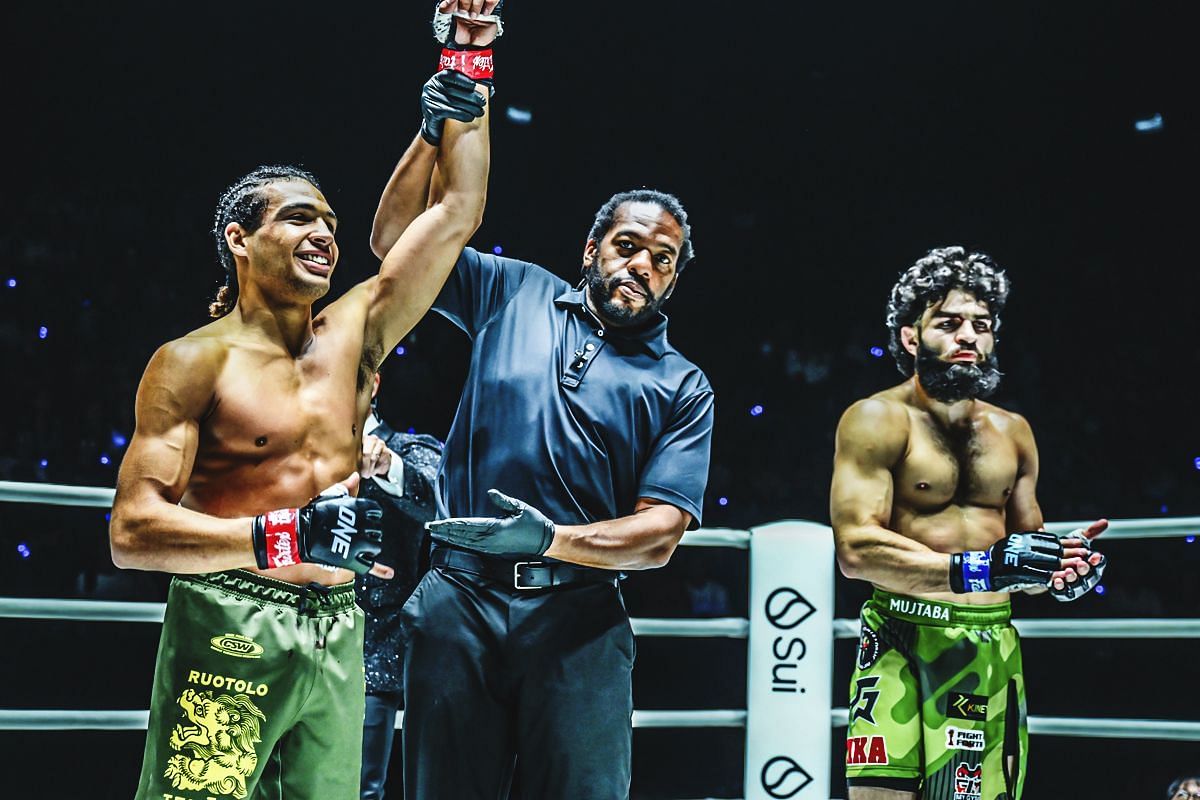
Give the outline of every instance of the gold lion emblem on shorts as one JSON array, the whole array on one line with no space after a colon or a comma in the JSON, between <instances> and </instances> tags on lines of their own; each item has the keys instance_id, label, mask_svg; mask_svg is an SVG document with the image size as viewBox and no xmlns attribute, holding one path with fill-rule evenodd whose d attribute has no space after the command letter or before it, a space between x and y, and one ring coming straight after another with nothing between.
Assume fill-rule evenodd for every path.
<instances>
[{"instance_id":1,"label":"gold lion emblem on shorts","mask_svg":"<svg viewBox=\"0 0 1200 800\"><path fill-rule=\"evenodd\" d=\"M221 695L214 699L211 691L199 693L187 688L177 701L188 723L175 724L168 743L178 754L170 757L164 775L175 789L231 794L239 800L247 796L246 780L256 769L258 759L253 746L260 741L260 726L266 717L245 694Z\"/></svg>"}]
</instances>

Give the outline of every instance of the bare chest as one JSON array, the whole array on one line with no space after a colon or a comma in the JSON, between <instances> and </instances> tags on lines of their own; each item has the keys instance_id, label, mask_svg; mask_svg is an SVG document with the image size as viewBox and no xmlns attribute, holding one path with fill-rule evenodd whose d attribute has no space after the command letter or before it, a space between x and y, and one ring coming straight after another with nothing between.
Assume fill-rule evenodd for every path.
<instances>
[{"instance_id":1,"label":"bare chest","mask_svg":"<svg viewBox=\"0 0 1200 800\"><path fill-rule=\"evenodd\" d=\"M357 359L294 359L249 353L230 360L218 383L215 402L202 431L201 454L238 461L260 462L282 459L343 462L357 457L361 440L361 428L369 400L367 387L359 387Z\"/></svg>"},{"instance_id":2,"label":"bare chest","mask_svg":"<svg viewBox=\"0 0 1200 800\"><path fill-rule=\"evenodd\" d=\"M913 424L907 456L895 471L895 488L897 500L915 510L934 510L951 504L1003 509L1013 491L1020 467L1016 446L1010 437L984 422L946 431L926 419Z\"/></svg>"}]
</instances>

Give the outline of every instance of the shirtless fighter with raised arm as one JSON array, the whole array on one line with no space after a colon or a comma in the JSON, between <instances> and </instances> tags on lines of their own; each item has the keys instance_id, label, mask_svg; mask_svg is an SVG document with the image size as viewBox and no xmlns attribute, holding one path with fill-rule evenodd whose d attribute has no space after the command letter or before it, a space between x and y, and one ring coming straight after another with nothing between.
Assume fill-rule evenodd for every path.
<instances>
[{"instance_id":1,"label":"shirtless fighter with raised arm","mask_svg":"<svg viewBox=\"0 0 1200 800\"><path fill-rule=\"evenodd\" d=\"M862 633L850 693L846 764L850 800L1017 800L1021 796L1027 752L1023 674L1017 633L1011 625L1008 591L1049 592L1059 600L1073 600L1097 585L1105 565L1104 556L1091 551L1090 541L1108 526L1104 519L1062 538L1040 531L1044 522L1035 494L1039 460L1032 432L1025 418L983 401L999 384L994 338L1008 291L1007 277L987 255L952 247L932 250L902 274L891 295L888 317L891 352L908 381L851 405L838 426L831 508L838 559L844 575L874 583L874 595L862 608Z\"/></svg>"},{"instance_id":2,"label":"shirtless fighter with raised arm","mask_svg":"<svg viewBox=\"0 0 1200 800\"><path fill-rule=\"evenodd\" d=\"M211 309L217 320L161 347L149 361L136 397L136 429L120 471L110 530L113 561L120 567L174 572L154 677L147 741L137 798L272 797L350 800L358 796L364 708L363 614L354 604L354 573L391 577L391 569L372 562L380 547L379 505L355 496L364 424L379 363L428 310L482 216L489 161L484 94L473 111L453 115L471 122L433 121L442 132L440 148L417 136L405 157L436 160L444 191L389 250L377 273L313 316L312 304L327 293L338 259L337 218L312 175L293 167L260 167L222 194L214 230L220 259L230 278Z\"/></svg>"}]
</instances>

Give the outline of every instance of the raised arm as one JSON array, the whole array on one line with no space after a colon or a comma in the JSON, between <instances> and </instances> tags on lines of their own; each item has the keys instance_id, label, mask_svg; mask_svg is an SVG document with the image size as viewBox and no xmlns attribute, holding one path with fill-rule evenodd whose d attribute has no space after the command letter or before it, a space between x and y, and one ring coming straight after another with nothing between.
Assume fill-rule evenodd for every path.
<instances>
[{"instance_id":1,"label":"raised arm","mask_svg":"<svg viewBox=\"0 0 1200 800\"><path fill-rule=\"evenodd\" d=\"M213 388L224 359L224 348L212 341L182 339L163 346L150 360L137 393L135 409L136 426L120 469L110 525L110 543L113 561L118 567L184 573L199 573L250 566L255 564L251 533L252 518L223 519L190 510L178 505L190 478L197 450L200 422L213 401Z\"/></svg>"},{"instance_id":2,"label":"raised arm","mask_svg":"<svg viewBox=\"0 0 1200 800\"><path fill-rule=\"evenodd\" d=\"M903 458L908 437L908 418L903 409L884 400L868 399L857 402L846 411L838 425L831 495L831 517L838 561L843 574L850 578L861 579L891 590L903 593L949 592L950 555L933 551L923 544L890 530L893 496L892 468Z\"/></svg>"}]
</instances>

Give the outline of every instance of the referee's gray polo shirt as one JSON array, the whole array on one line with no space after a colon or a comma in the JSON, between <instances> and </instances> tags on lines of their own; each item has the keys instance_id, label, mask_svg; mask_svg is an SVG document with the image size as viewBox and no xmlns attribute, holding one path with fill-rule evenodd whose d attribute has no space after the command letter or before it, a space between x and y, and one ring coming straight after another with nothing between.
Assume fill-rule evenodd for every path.
<instances>
[{"instance_id":1,"label":"referee's gray polo shirt","mask_svg":"<svg viewBox=\"0 0 1200 800\"><path fill-rule=\"evenodd\" d=\"M665 316L638 333L602 327L585 307L583 293L537 265L483 253L467 248L433 307L465 331L473 341L470 369L438 474L438 516L498 516L485 494L491 487L530 503L558 524L579 524L631 515L639 496L661 500L687 511L699 528L709 465L714 395L706 376L667 342Z\"/></svg>"}]
</instances>

